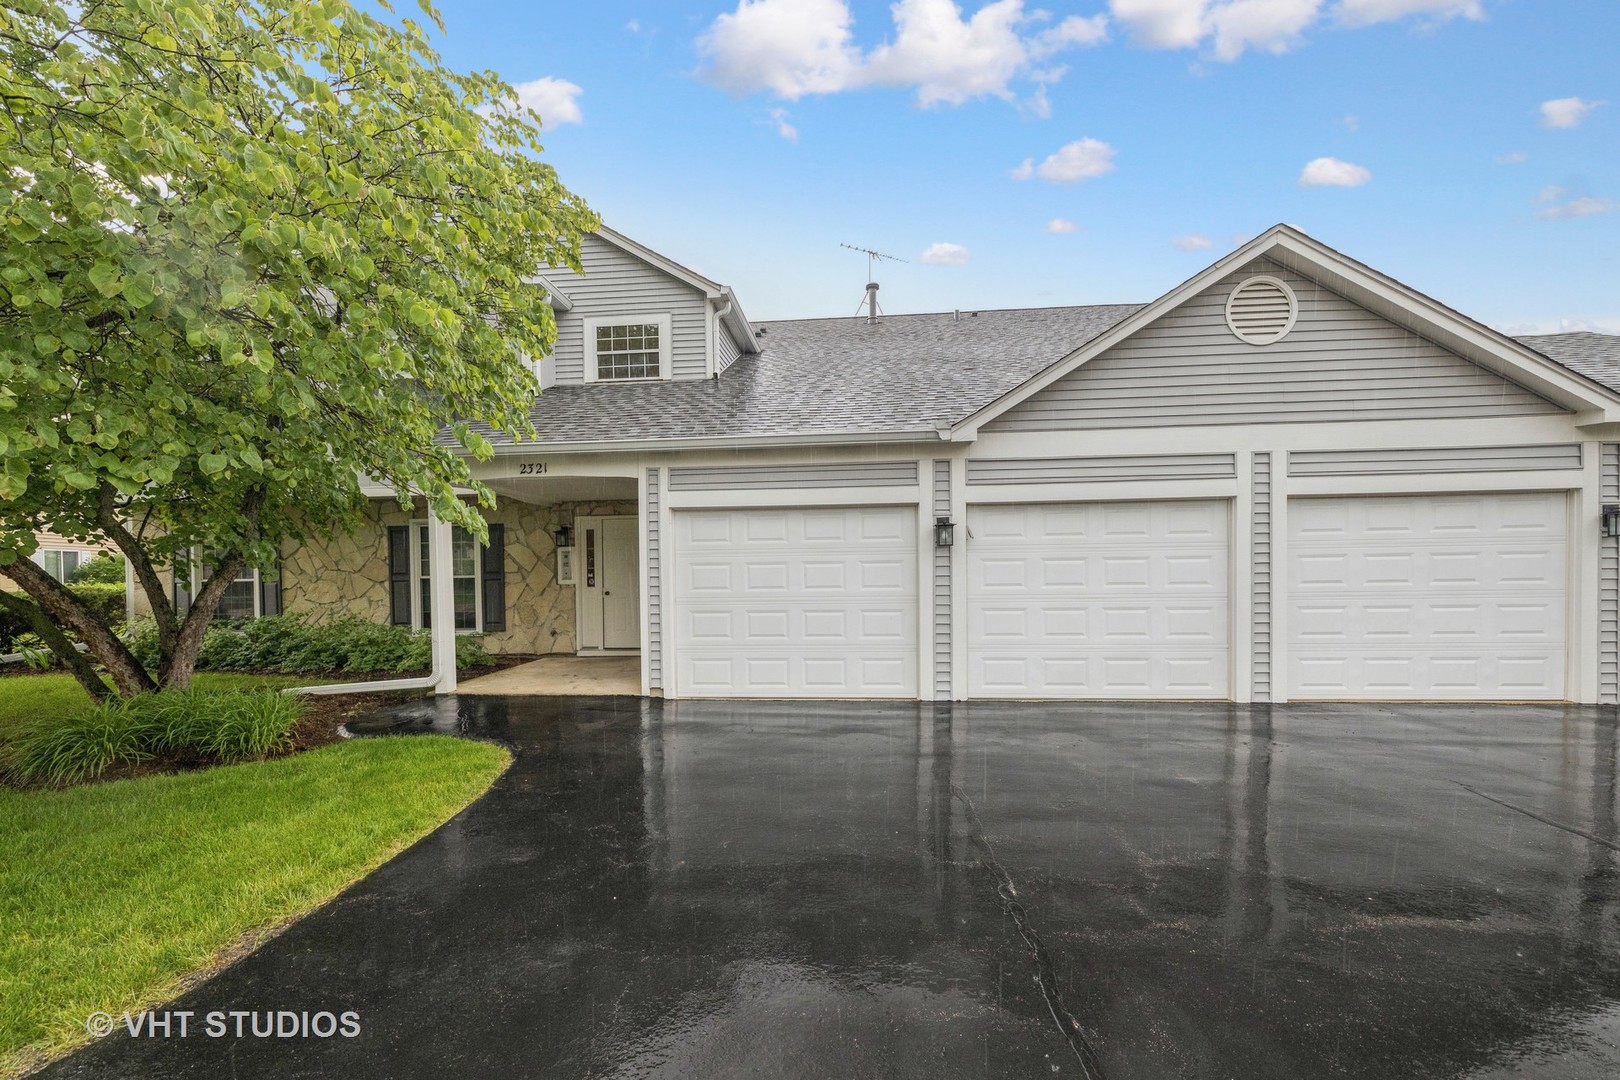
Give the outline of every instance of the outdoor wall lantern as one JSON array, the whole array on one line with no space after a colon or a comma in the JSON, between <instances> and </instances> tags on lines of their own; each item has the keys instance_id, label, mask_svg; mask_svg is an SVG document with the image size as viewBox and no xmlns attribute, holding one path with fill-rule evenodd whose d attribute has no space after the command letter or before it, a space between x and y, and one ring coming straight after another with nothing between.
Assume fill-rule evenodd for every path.
<instances>
[{"instance_id":1,"label":"outdoor wall lantern","mask_svg":"<svg viewBox=\"0 0 1620 1080\"><path fill-rule=\"evenodd\" d=\"M554 538L556 547L561 548L571 547L573 542L572 530L571 525L563 524L558 526L554 534Z\"/></svg>"},{"instance_id":2,"label":"outdoor wall lantern","mask_svg":"<svg viewBox=\"0 0 1620 1080\"><path fill-rule=\"evenodd\" d=\"M1620 537L1620 505L1612 504L1607 504L1602 507L1602 535L1607 538Z\"/></svg>"},{"instance_id":3,"label":"outdoor wall lantern","mask_svg":"<svg viewBox=\"0 0 1620 1080\"><path fill-rule=\"evenodd\" d=\"M934 541L937 548L949 548L953 546L955 524L947 517L937 517L934 526Z\"/></svg>"}]
</instances>

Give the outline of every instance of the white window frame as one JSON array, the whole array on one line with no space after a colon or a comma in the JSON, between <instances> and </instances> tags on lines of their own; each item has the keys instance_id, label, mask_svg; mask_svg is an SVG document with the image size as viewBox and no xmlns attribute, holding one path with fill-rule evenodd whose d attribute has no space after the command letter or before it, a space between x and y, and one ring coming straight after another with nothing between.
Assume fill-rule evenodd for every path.
<instances>
[{"instance_id":1,"label":"white window frame","mask_svg":"<svg viewBox=\"0 0 1620 1080\"><path fill-rule=\"evenodd\" d=\"M254 620L264 617L263 606L264 595L259 570L250 566L245 566L242 572L233 580L233 584L246 580L252 580L252 594L253 614L249 617ZM191 561L190 595L194 598L201 590L208 580L203 576L206 569L204 559L194 555Z\"/></svg>"},{"instance_id":2,"label":"white window frame","mask_svg":"<svg viewBox=\"0 0 1620 1080\"><path fill-rule=\"evenodd\" d=\"M602 382L615 384L659 381L671 379L672 370L671 354L672 317L669 313L638 315L622 315L587 317L583 321L584 347L584 379L586 383ZM659 376L618 379L598 379L598 360L596 346L597 329L604 327L646 324L657 325L659 333Z\"/></svg>"},{"instance_id":3,"label":"white window frame","mask_svg":"<svg viewBox=\"0 0 1620 1080\"><path fill-rule=\"evenodd\" d=\"M66 584L69 577L94 557L92 553L81 548L38 548L30 558L38 566L60 583ZM62 556L75 555L76 560L72 571L63 571L62 566ZM53 573L46 560L49 555L57 555L57 570Z\"/></svg>"},{"instance_id":4,"label":"white window frame","mask_svg":"<svg viewBox=\"0 0 1620 1080\"><path fill-rule=\"evenodd\" d=\"M426 579L427 568L423 561L421 547L428 524L426 520L418 519L410 522L409 542L411 574L411 627L416 630L423 630L422 583ZM486 548L472 537L475 554L474 595L475 627L470 628L455 628L455 633L469 635L484 633L483 576ZM452 527L452 544L455 527Z\"/></svg>"}]
</instances>

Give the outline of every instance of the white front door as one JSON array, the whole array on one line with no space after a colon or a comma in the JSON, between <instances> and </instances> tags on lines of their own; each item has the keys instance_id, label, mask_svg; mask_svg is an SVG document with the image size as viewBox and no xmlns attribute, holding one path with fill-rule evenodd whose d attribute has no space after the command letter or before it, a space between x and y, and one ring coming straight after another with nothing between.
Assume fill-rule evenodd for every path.
<instances>
[{"instance_id":1,"label":"white front door","mask_svg":"<svg viewBox=\"0 0 1620 1080\"><path fill-rule=\"evenodd\" d=\"M918 689L918 539L915 507L679 511L675 512L674 647L678 694L694 697L829 698L916 698Z\"/></svg>"},{"instance_id":2,"label":"white front door","mask_svg":"<svg viewBox=\"0 0 1620 1080\"><path fill-rule=\"evenodd\" d=\"M635 517L581 517L575 522L576 564L575 572L580 601L580 649L636 649L640 647L638 523Z\"/></svg>"},{"instance_id":3,"label":"white front door","mask_svg":"<svg viewBox=\"0 0 1620 1080\"><path fill-rule=\"evenodd\" d=\"M968 515L968 692L971 697L1050 699L1076 698L1222 699L1229 698L1229 531L1227 503L1216 501L1166 501L1147 503L1061 503L970 507Z\"/></svg>"},{"instance_id":4,"label":"white front door","mask_svg":"<svg viewBox=\"0 0 1620 1080\"><path fill-rule=\"evenodd\" d=\"M1288 511L1288 683L1290 699L1423 700L1560 700L1566 697L1567 498L1561 493L1292 499Z\"/></svg>"}]
</instances>

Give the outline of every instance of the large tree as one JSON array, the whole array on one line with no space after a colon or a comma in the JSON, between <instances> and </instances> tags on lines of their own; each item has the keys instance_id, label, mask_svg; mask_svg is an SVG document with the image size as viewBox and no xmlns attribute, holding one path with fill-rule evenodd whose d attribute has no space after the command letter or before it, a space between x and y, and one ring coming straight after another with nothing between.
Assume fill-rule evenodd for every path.
<instances>
[{"instance_id":1,"label":"large tree","mask_svg":"<svg viewBox=\"0 0 1620 1080\"><path fill-rule=\"evenodd\" d=\"M425 499L441 516L483 533L476 507L455 498L457 485L489 494L470 479L464 453L489 454L472 421L524 435L535 385L527 359L548 351L556 329L543 292L523 279L542 265L578 267L578 240L597 220L538 157L539 120L495 74L446 70L419 23L334 0L0 0L0 248L0 566L57 625L73 631L126 695L161 684L187 685L205 628L226 588L245 565L272 570L279 544L354 528L364 507L361 475ZM154 612L163 661L147 673L93 611L28 560L38 526L70 538L105 537L124 551ZM187 550L206 551L212 577L195 583L189 615L179 616L159 571L188 572Z\"/></svg>"}]
</instances>

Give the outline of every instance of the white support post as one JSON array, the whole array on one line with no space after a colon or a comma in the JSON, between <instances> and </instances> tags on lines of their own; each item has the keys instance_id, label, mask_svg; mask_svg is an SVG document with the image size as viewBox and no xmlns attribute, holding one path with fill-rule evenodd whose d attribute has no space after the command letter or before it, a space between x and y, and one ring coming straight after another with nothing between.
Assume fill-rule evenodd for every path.
<instances>
[{"instance_id":1,"label":"white support post","mask_svg":"<svg viewBox=\"0 0 1620 1080\"><path fill-rule=\"evenodd\" d=\"M438 517L430 507L428 513L428 571L430 580L432 665L439 678L434 690L438 694L451 694L457 690L454 602L451 556L452 526Z\"/></svg>"}]
</instances>

